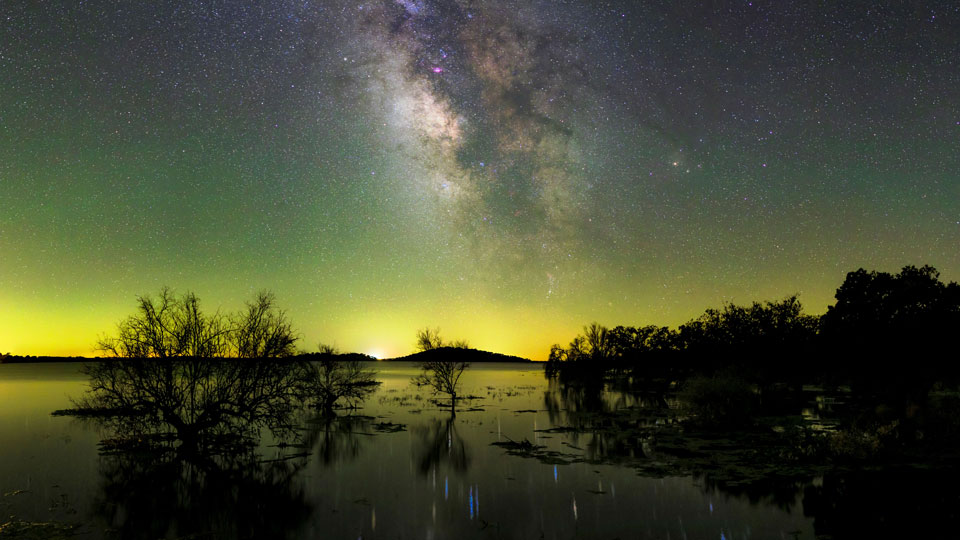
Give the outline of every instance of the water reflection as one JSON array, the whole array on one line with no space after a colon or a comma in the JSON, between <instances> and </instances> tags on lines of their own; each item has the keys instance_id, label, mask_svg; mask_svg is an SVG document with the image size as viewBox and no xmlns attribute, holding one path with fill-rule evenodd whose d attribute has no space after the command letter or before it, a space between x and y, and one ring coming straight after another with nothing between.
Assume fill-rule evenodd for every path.
<instances>
[{"instance_id":1,"label":"water reflection","mask_svg":"<svg viewBox=\"0 0 960 540\"><path fill-rule=\"evenodd\" d=\"M68 422L40 417L30 420L31 433L72 433L72 444L53 437L25 439L38 449L18 454L14 445L5 445L6 458L28 472L21 475L6 472L0 483L25 492L0 499L11 506L11 513L35 522L46 519L48 493L66 493L77 506L76 519L90 525L91 538L349 538L383 536L451 538L566 538L576 535L595 538L671 538L742 537L812 537L814 519L818 533L835 537L891 536L890 531L909 537L944 537L933 530L955 520L955 498L942 494L955 475L922 475L916 470L894 478L884 473L868 477L827 470L820 479L775 481L788 465L771 464L768 481L755 475L739 485L734 474L725 479L672 477L674 468L651 479L639 463L664 463L672 459L668 445L678 441L659 434L651 452L642 432L655 432L659 411L654 399L601 386L538 386L528 393L506 391L532 379L510 379L508 367L488 374L478 369L477 386L495 383L505 398L480 410L456 417L371 401L362 415L309 419L294 410L278 420L259 420L264 428L227 436L228 427L184 430L197 433L198 445L177 440L178 429L153 420L102 418L103 457L79 453L80 432ZM544 446L541 460L519 457L493 445L502 419L503 436ZM210 413L221 408L200 396L213 393L211 382L192 392ZM405 384L409 377L406 366L387 365L382 371ZM274 436L267 425L296 424L293 436ZM185 410L186 398L171 409L190 419L204 414ZM717 441L708 441L706 457L713 460ZM291 379L280 373L272 385ZM150 444L135 444L139 432ZM227 375L212 374L213 379L227 381ZM138 426L136 430L115 429L124 425ZM904 535L910 526L918 534ZM225 389L219 395L238 395Z\"/></svg>"},{"instance_id":2,"label":"water reflection","mask_svg":"<svg viewBox=\"0 0 960 540\"><path fill-rule=\"evenodd\" d=\"M412 428L417 440L417 447L415 454L419 472L424 475L435 472L438 466L445 466L457 472L462 472L468 470L470 463L470 456L464 438L458 434L456 416L451 414L448 418L433 419L428 423Z\"/></svg>"},{"instance_id":3,"label":"water reflection","mask_svg":"<svg viewBox=\"0 0 960 540\"><path fill-rule=\"evenodd\" d=\"M93 505L95 515L122 538L141 538L145 539L195 537L232 539L237 538L283 538L306 522L311 512L303 487L295 478L304 462L276 461L262 462L250 454L236 455L229 459L180 454L158 460L154 454L132 453L120 453L104 457L100 466L101 484Z\"/></svg>"},{"instance_id":4,"label":"water reflection","mask_svg":"<svg viewBox=\"0 0 960 540\"><path fill-rule=\"evenodd\" d=\"M307 426L302 447L310 449L310 454L318 459L324 466L349 461L358 457L366 444L376 435L371 430L372 418L364 416L335 416L323 415L307 422Z\"/></svg>"},{"instance_id":5,"label":"water reflection","mask_svg":"<svg viewBox=\"0 0 960 540\"><path fill-rule=\"evenodd\" d=\"M154 538L199 535L211 538L280 538L303 523L312 513L296 475L306 464L304 448L314 448L326 463L343 454L354 455L359 451L351 441L352 423L328 417L319 429L300 430L305 413L297 363L288 360L250 361L199 359L169 360L112 360L86 366L83 371L90 377L89 391L77 401L73 413L84 416L102 428L100 486L93 505L95 515L123 538ZM269 459L263 459L260 445L262 436L268 436L278 451Z\"/></svg>"},{"instance_id":6,"label":"water reflection","mask_svg":"<svg viewBox=\"0 0 960 540\"><path fill-rule=\"evenodd\" d=\"M813 479L809 477L802 479L794 478L786 479L771 475L767 478L753 479L749 482L732 482L715 478L709 475L700 475L696 477L706 492L712 493L717 492L747 499L753 505L773 505L786 512L790 512L797 507L802 498L804 487L810 484Z\"/></svg>"},{"instance_id":7,"label":"water reflection","mask_svg":"<svg viewBox=\"0 0 960 540\"><path fill-rule=\"evenodd\" d=\"M550 431L562 432L568 447L581 452L585 458L591 461L614 461L653 457L649 429L658 424L672 421L667 413L667 402L663 393L640 388L611 390L601 381L596 381L592 384L571 384L552 380L544 394L544 406L553 427ZM623 415L625 410L632 411L637 414Z\"/></svg>"}]
</instances>

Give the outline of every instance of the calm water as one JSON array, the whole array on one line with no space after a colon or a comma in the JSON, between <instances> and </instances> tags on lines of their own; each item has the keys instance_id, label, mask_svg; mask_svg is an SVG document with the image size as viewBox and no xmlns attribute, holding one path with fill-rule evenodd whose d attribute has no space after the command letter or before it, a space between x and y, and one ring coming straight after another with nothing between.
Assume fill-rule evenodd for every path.
<instances>
[{"instance_id":1,"label":"calm water","mask_svg":"<svg viewBox=\"0 0 960 540\"><path fill-rule=\"evenodd\" d=\"M52 410L67 408L87 388L76 364L0 365L0 523L10 516L27 521L56 521L83 524L83 538L182 538L212 530L227 538L579 538L814 538L814 519L805 517L800 485L792 496L735 495L708 489L694 478L646 478L628 467L581 462L555 465L509 454L491 442L528 440L571 455L595 456L604 452L583 436L538 431L568 422L564 412L546 411L549 389L540 367L497 364L473 366L464 377L464 393L480 397L463 405L455 417L427 401L428 393L408 384L416 369L408 363L375 364L383 385L352 419L307 424L304 449L279 448L264 436L259 464L237 468L178 462L160 464L129 456L100 455L98 441L110 436L91 422L49 415ZM402 424L406 429L393 432L387 423ZM299 452L305 457L270 461Z\"/></svg>"}]
</instances>

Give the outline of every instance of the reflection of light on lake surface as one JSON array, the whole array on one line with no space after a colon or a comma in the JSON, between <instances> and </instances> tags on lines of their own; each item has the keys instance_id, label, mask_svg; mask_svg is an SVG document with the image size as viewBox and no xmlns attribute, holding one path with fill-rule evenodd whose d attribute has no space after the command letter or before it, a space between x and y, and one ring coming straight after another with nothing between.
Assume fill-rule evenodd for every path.
<instances>
[{"instance_id":1,"label":"reflection of light on lake surface","mask_svg":"<svg viewBox=\"0 0 960 540\"><path fill-rule=\"evenodd\" d=\"M379 371L382 387L359 410L342 411L339 421L313 424L316 439L305 458L288 462L297 472L289 485L258 482L275 491L243 495L256 501L300 497L312 511L260 537L313 538L317 537L366 538L389 532L389 537L488 538L491 530L486 523L510 528L509 538L568 538L584 503L590 538L661 537L716 538L716 519L723 519L725 537L779 537L782 531L805 531L801 537L811 537L812 528L799 505L786 512L769 503L755 504L737 497L716 507L710 520L702 511L713 499L694 479L673 477L657 479L640 476L627 466L603 464L604 455L587 455L595 446L609 453L618 448L599 439L604 433L551 430L579 424L587 406L559 401L557 408L545 407L545 398L554 399L539 366L474 365L465 373L463 394L481 397L464 403L456 415L428 401L431 395L409 385L418 369L409 363L379 362L370 366ZM16 369L36 372L30 382L5 379L9 366L0 365L0 397L0 483L6 492L41 485L56 486L75 503L76 513L59 517L95 523L89 538L99 540L110 522L98 522L96 500L122 508L127 469L117 469L108 481L101 466L117 457L96 455L101 434L72 419L48 416L51 410L70 407L68 398L82 395L87 381L77 375L77 366L22 366ZM51 519L44 491L35 490L3 500L20 519ZM490 444L497 441L532 441L560 457L545 464L533 458L508 455L505 449ZM192 489L190 484L163 486L164 476L151 476L157 491L169 495L156 510L157 519L165 512L189 512L189 506L166 508L180 496L174 489ZM194 516L196 531L208 530L213 519L237 520L250 509L221 507L219 516ZM272 458L304 451L300 448L280 448L266 435L259 452ZM61 371L47 385L39 384L45 370ZM484 516L480 517L479 482L484 482ZM404 426L398 431L376 430L379 424ZM559 489L559 469L564 469L564 489ZM617 494L613 479L622 486Z\"/></svg>"}]
</instances>

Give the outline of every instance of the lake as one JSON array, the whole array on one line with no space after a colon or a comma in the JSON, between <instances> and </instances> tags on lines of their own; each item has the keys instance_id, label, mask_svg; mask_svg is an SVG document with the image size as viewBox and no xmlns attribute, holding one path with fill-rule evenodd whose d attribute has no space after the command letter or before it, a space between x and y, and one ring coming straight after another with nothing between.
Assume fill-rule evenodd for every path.
<instances>
[{"instance_id":1,"label":"lake","mask_svg":"<svg viewBox=\"0 0 960 540\"><path fill-rule=\"evenodd\" d=\"M101 453L100 442L112 436L108 429L88 420L50 415L84 393L88 383L78 364L4 364L0 368L0 521L75 524L82 538L526 538L564 539L577 538L815 538L815 517L836 533L846 530L832 510L804 508L805 499L825 506L826 495L808 499L840 479L817 477L804 483L756 489L719 489L704 480L690 477L651 477L638 474L633 462L652 451L639 440L633 449L581 433L562 431L584 405L565 400L536 364L477 364L464 374L462 394L475 397L460 404L456 416L429 400L429 390L409 384L418 369L408 362L371 363L383 384L361 408L334 420L305 422L302 446L280 446L266 433L261 440L256 463L237 465L172 461L160 463L125 453ZM540 447L538 460L493 443L510 441ZM604 395L606 406L636 406L629 396ZM862 489L845 486L842 490L872 493L871 479L864 479Z\"/></svg>"}]
</instances>

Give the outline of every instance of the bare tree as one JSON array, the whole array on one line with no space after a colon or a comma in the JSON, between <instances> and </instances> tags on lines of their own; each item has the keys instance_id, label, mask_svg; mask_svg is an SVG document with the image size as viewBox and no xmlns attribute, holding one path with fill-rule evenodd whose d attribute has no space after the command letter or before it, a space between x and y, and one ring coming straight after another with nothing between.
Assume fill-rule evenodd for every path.
<instances>
[{"instance_id":1,"label":"bare tree","mask_svg":"<svg viewBox=\"0 0 960 540\"><path fill-rule=\"evenodd\" d=\"M228 339L230 329L224 317L218 312L211 316L204 315L200 308L200 301L194 293L187 293L177 299L169 288L164 287L156 298L146 295L137 297L137 312L118 324L118 334L114 337L104 336L99 339L96 345L97 350L109 356L129 358L163 358L188 356L199 357L222 357L228 354Z\"/></svg>"},{"instance_id":2,"label":"bare tree","mask_svg":"<svg viewBox=\"0 0 960 540\"><path fill-rule=\"evenodd\" d=\"M376 372L363 366L360 361L353 359L340 359L336 347L320 343L319 348L320 354L318 359L303 364L306 401L311 402L326 415L332 415L334 407L339 403L348 406L354 406L368 397L381 383L376 380Z\"/></svg>"},{"instance_id":3,"label":"bare tree","mask_svg":"<svg viewBox=\"0 0 960 540\"><path fill-rule=\"evenodd\" d=\"M275 298L272 293L261 291L254 300L246 304L246 309L234 317L231 339L238 358L271 358L292 356L296 352L294 344L298 339L284 311L275 308Z\"/></svg>"},{"instance_id":4,"label":"bare tree","mask_svg":"<svg viewBox=\"0 0 960 540\"><path fill-rule=\"evenodd\" d=\"M248 302L245 311L228 318L218 311L211 315L204 314L197 296L191 291L177 298L168 287L163 287L157 297L146 295L137 297L137 312L118 324L116 336L101 336L94 348L106 356L125 358L172 358L183 357L216 358L232 356L243 358L274 358L294 355L297 337L284 312L276 308L273 294L261 292L252 302Z\"/></svg>"},{"instance_id":5,"label":"bare tree","mask_svg":"<svg viewBox=\"0 0 960 540\"><path fill-rule=\"evenodd\" d=\"M318 346L318 352L323 355L327 354L334 355L339 354L339 350L335 345L331 345L327 344L321 342Z\"/></svg>"},{"instance_id":6,"label":"bare tree","mask_svg":"<svg viewBox=\"0 0 960 540\"><path fill-rule=\"evenodd\" d=\"M607 361L612 355L612 344L609 338L609 332L607 328L595 322L584 327L584 335L590 351L591 358L596 361Z\"/></svg>"},{"instance_id":7,"label":"bare tree","mask_svg":"<svg viewBox=\"0 0 960 540\"><path fill-rule=\"evenodd\" d=\"M423 328L425 329L418 330L416 336L416 347L417 351L426 351L436 349L442 347L443 343L439 334L439 328L432 329L428 328Z\"/></svg>"},{"instance_id":8,"label":"bare tree","mask_svg":"<svg viewBox=\"0 0 960 540\"><path fill-rule=\"evenodd\" d=\"M290 360L238 362L225 359L192 358L169 358L163 361L140 358L107 360L84 365L83 372L90 377L90 388L86 395L74 402L77 409L94 416L99 415L104 426L113 429L115 439L125 444L164 445L174 444L189 452L204 452L241 442L258 440L260 427L268 428L281 439L296 439L296 426L301 405L296 388L302 383L296 361Z\"/></svg>"},{"instance_id":9,"label":"bare tree","mask_svg":"<svg viewBox=\"0 0 960 540\"><path fill-rule=\"evenodd\" d=\"M466 340L458 340L448 343L444 343L439 334L439 328L431 329L427 327L416 332L416 346L418 351L425 354L426 360L419 362L421 373L412 379L412 383L418 386L428 386L436 393L445 393L451 397L451 412L455 413L455 410L460 378L465 370L469 366L468 362L453 359L457 352L450 350L445 351L440 349L466 349L470 347Z\"/></svg>"},{"instance_id":10,"label":"bare tree","mask_svg":"<svg viewBox=\"0 0 960 540\"><path fill-rule=\"evenodd\" d=\"M469 342L463 338L448 342L443 341L439 333L439 328L432 329L428 327L417 331L416 338L416 350L420 352L437 349L444 347L464 349L470 348Z\"/></svg>"},{"instance_id":11,"label":"bare tree","mask_svg":"<svg viewBox=\"0 0 960 540\"><path fill-rule=\"evenodd\" d=\"M451 412L455 413L456 403L460 386L460 379L465 369L470 366L468 362L456 360L452 358L439 358L434 360L423 361L419 365L421 373L412 379L412 383L418 386L428 386L436 393L448 394L451 399Z\"/></svg>"},{"instance_id":12,"label":"bare tree","mask_svg":"<svg viewBox=\"0 0 960 540\"><path fill-rule=\"evenodd\" d=\"M459 339L448 343L444 346L455 348L464 349L469 349L470 347L468 340L463 339Z\"/></svg>"}]
</instances>

